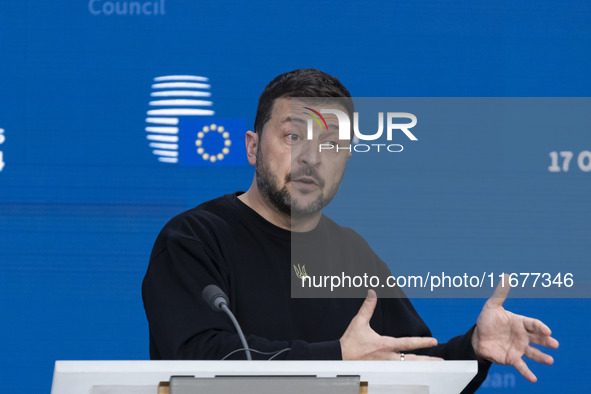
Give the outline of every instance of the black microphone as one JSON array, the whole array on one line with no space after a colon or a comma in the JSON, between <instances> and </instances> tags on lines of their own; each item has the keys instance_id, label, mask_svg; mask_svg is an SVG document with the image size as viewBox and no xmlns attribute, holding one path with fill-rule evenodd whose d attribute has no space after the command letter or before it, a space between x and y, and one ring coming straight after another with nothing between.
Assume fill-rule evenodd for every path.
<instances>
[{"instance_id":1,"label":"black microphone","mask_svg":"<svg viewBox=\"0 0 591 394\"><path fill-rule=\"evenodd\" d=\"M252 360L250 349L239 324L234 315L228 307L229 303L229 300L226 294L217 286L211 283L210 285L206 286L202 293L202 296L205 302L215 311L224 311L229 316L237 331L245 351L247 360Z\"/></svg>"},{"instance_id":2,"label":"black microphone","mask_svg":"<svg viewBox=\"0 0 591 394\"><path fill-rule=\"evenodd\" d=\"M229 306L229 301L227 295L217 286L212 284L205 287L202 293L202 297L209 306L216 311L222 311L221 304L224 303Z\"/></svg>"}]
</instances>

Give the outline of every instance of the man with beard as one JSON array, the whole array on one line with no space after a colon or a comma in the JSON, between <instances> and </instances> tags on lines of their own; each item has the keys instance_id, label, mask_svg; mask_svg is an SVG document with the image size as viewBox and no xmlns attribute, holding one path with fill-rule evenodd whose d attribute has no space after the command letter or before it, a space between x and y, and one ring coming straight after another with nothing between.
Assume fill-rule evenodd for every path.
<instances>
[{"instance_id":1,"label":"man with beard","mask_svg":"<svg viewBox=\"0 0 591 394\"><path fill-rule=\"evenodd\" d=\"M339 188L350 153L346 150L322 152L318 151L318 143L334 144L338 138L336 118L327 117L326 130L307 138L305 117L299 115L310 111L309 102L295 97L350 98L349 92L336 78L314 69L300 69L280 75L269 84L260 97L254 131L246 133L246 147L249 162L257 168L249 191L229 194L204 203L172 219L159 234L154 246L142 290L150 331L150 355L152 359L221 359L243 346L229 319L223 314L215 312L202 300L201 293L207 285L216 284L230 297L230 308L240 322L250 347L265 354L254 352L253 359L268 359L273 352L283 351L275 358L297 360L417 360L423 359L479 360L479 372L465 392L474 391L484 379L491 362L512 365L530 381L537 380L522 359L523 355L545 364L551 364L554 359L529 344L534 343L553 348L559 347L548 327L538 320L512 314L501 307L509 288L497 288L495 295L485 305L474 327L444 344L438 344L407 298L377 298L374 291L370 289L365 300L352 298L292 298L290 291L294 275L290 252L294 242L305 246L305 250L328 251L340 265L362 267L374 272L389 272L386 266L359 235L352 230L339 226L320 212L331 201ZM352 114L352 101L339 99L335 108ZM237 352L230 357L243 360L245 353Z\"/></svg>"}]
</instances>

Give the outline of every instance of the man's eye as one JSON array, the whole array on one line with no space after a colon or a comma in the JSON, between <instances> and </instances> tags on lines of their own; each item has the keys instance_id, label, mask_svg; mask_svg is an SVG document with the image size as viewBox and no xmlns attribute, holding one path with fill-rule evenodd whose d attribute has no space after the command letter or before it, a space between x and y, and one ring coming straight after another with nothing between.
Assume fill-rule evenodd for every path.
<instances>
[{"instance_id":1,"label":"man's eye","mask_svg":"<svg viewBox=\"0 0 591 394\"><path fill-rule=\"evenodd\" d=\"M323 145L328 147L329 146L336 148L338 146L338 142L330 140L322 142Z\"/></svg>"},{"instance_id":2,"label":"man's eye","mask_svg":"<svg viewBox=\"0 0 591 394\"><path fill-rule=\"evenodd\" d=\"M300 140L300 136L297 134L288 134L287 137L288 141L292 142L296 142Z\"/></svg>"}]
</instances>

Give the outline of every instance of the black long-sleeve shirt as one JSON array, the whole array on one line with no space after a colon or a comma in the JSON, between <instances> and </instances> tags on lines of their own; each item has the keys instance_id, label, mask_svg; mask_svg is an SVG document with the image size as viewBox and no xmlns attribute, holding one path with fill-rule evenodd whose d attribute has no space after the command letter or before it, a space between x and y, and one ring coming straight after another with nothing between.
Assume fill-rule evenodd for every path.
<instances>
[{"instance_id":1,"label":"black long-sleeve shirt","mask_svg":"<svg viewBox=\"0 0 591 394\"><path fill-rule=\"evenodd\" d=\"M234 327L225 314L213 311L202 299L201 292L208 284L216 284L229 296L230 308L240 323L251 348L264 352L271 352L291 348L276 358L296 360L342 360L339 339L362 304L364 298L292 298L291 287L298 279L293 268L294 242L304 246L300 253L307 271L321 271L310 260L310 255L326 253L336 260L363 270L384 272L387 268L361 236L352 230L338 225L324 215L316 229L306 233L292 233L268 222L236 197L241 193L233 193L204 203L173 218L163 229L156 240L142 288L142 292L150 333L150 358L155 359L220 359L242 346ZM370 324L377 333L394 337L431 336L430 331L406 297L398 298L380 298ZM471 343L472 328L467 333L435 347L411 352L459 360L476 359ZM477 388L486 375L489 364L482 362L471 389ZM239 352L230 358L243 359L245 354ZM268 359L253 352L253 358Z\"/></svg>"}]
</instances>

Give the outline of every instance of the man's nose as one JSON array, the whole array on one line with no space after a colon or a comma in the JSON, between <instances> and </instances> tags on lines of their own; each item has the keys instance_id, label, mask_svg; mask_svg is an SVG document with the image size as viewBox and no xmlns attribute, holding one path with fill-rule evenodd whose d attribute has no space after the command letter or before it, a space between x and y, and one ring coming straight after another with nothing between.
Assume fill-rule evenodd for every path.
<instances>
[{"instance_id":1,"label":"man's nose","mask_svg":"<svg viewBox=\"0 0 591 394\"><path fill-rule=\"evenodd\" d=\"M304 142L296 154L297 156L291 158L296 160L296 162L310 166L317 166L321 161L321 157L318 142L314 140L304 141Z\"/></svg>"}]
</instances>

